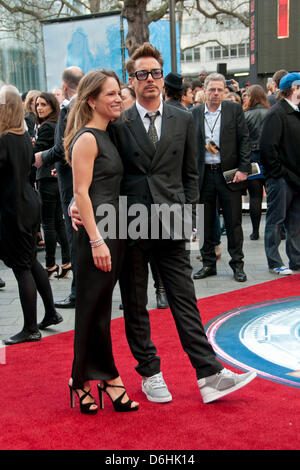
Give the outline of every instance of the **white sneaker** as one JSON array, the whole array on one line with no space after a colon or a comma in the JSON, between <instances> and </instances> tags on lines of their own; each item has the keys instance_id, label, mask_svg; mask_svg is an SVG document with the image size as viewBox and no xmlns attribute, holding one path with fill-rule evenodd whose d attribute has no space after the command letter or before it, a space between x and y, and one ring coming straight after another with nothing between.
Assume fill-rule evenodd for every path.
<instances>
[{"instance_id":1,"label":"white sneaker","mask_svg":"<svg viewBox=\"0 0 300 470\"><path fill-rule=\"evenodd\" d=\"M150 377L142 377L142 390L146 395L148 400L152 402L160 403L164 403L172 401L172 396L170 393L164 380L161 372Z\"/></svg>"},{"instance_id":2,"label":"white sneaker","mask_svg":"<svg viewBox=\"0 0 300 470\"><path fill-rule=\"evenodd\" d=\"M220 372L208 377L197 380L199 386L202 397L204 403L208 403L216 400L241 388L249 383L257 376L256 372L249 372L242 374L237 374L225 368L223 368Z\"/></svg>"},{"instance_id":3,"label":"white sneaker","mask_svg":"<svg viewBox=\"0 0 300 470\"><path fill-rule=\"evenodd\" d=\"M286 266L283 266L275 268L268 270L272 273L283 276L288 275L292 275L293 273L293 271Z\"/></svg>"}]
</instances>

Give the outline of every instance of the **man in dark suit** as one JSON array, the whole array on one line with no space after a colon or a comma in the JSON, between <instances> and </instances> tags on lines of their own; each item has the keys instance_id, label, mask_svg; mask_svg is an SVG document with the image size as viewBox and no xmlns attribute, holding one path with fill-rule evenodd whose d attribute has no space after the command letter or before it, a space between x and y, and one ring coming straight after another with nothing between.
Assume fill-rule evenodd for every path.
<instances>
[{"instance_id":1,"label":"man in dark suit","mask_svg":"<svg viewBox=\"0 0 300 470\"><path fill-rule=\"evenodd\" d=\"M183 78L181 74L171 72L164 78L164 98L166 102L170 105L175 106L182 110L186 110L186 109L181 102L181 100L183 93Z\"/></svg>"},{"instance_id":2,"label":"man in dark suit","mask_svg":"<svg viewBox=\"0 0 300 470\"><path fill-rule=\"evenodd\" d=\"M204 206L204 242L201 252L204 267L194 274L194 279L201 279L217 274L216 267L217 257L215 252L214 231L216 212L217 198L219 199L225 223L228 245L228 251L231 257L230 264L234 274L234 279L239 282L247 281L243 268L244 264L243 260L242 201L242 191L246 186L247 174L251 172L250 157L250 147L248 130L241 105L230 101L223 101L226 84L224 76L216 73L208 76L205 81L204 86L206 97L206 103L196 107L192 111L196 127L197 135L198 163L200 178L199 182L200 194L200 201ZM223 171L237 169L232 183L226 184Z\"/></svg>"},{"instance_id":3,"label":"man in dark suit","mask_svg":"<svg viewBox=\"0 0 300 470\"><path fill-rule=\"evenodd\" d=\"M55 302L55 306L61 308L74 308L76 295L76 267L73 246L73 230L71 220L68 211L68 207L73 197L73 189L72 168L66 163L63 143L63 139L66 127L67 117L72 101L76 95L79 82L85 73L79 68L74 66L66 69L63 74L62 79L62 86L64 93L65 99L62 103L58 121L55 132L54 147L43 152L35 153L36 165L39 169L43 164L46 168L54 164L57 171L58 180L62 206L66 227L69 246L70 248L73 277L70 295L64 300Z\"/></svg>"},{"instance_id":4,"label":"man in dark suit","mask_svg":"<svg viewBox=\"0 0 300 470\"><path fill-rule=\"evenodd\" d=\"M296 270L300 270L300 225L299 221L300 205L300 114L299 110L300 96L300 73L289 73L282 77L279 85L280 91L277 102L268 112L264 120L260 142L260 154L266 180L267 206L265 234L265 249L269 270L273 273L281 276L290 275ZM283 223L286 231L286 251L289 261L289 266L285 266L279 252L279 247L281 240L280 229Z\"/></svg>"},{"instance_id":5,"label":"man in dark suit","mask_svg":"<svg viewBox=\"0 0 300 470\"><path fill-rule=\"evenodd\" d=\"M127 339L132 352L138 363L136 370L142 377L142 390L150 401L161 403L170 401L172 397L163 378L161 370L161 362L151 338L149 315L147 308L148 262L153 257L159 269L166 291L170 307L175 320L181 343L195 369L202 398L205 403L215 400L249 383L257 375L251 372L239 375L225 369L217 360L214 352L206 337L197 306L194 287L191 275L192 271L184 238L176 239L174 227L162 227L163 222L159 228L168 232L158 238L148 237L128 241L122 274L120 280ZM111 128L111 135L120 153L124 166L123 194L127 196L127 202L130 209L135 204L140 204L148 209L148 224L149 232L153 225L150 215L154 206L164 204L168 206L198 203L199 198L198 177L195 147L195 130L192 114L162 102L161 98L164 82L162 70L163 62L160 52L147 42L133 53L129 61L130 83L136 93L137 101Z\"/></svg>"}]
</instances>

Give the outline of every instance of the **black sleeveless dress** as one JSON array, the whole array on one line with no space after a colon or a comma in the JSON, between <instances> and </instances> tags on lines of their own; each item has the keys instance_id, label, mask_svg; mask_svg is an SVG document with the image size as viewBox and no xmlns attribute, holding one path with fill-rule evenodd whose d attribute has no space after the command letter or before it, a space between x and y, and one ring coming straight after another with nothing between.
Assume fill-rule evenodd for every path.
<instances>
[{"instance_id":1,"label":"black sleeveless dress","mask_svg":"<svg viewBox=\"0 0 300 470\"><path fill-rule=\"evenodd\" d=\"M112 350L110 327L113 290L118 279L120 272L124 249L124 242L117 237L105 238L106 243L110 250L113 269L109 272L105 272L95 266L87 232L82 225L75 236L75 254L77 262L77 287L75 321L74 356L72 375L74 388L83 388L84 381L93 380L108 380L116 378L119 374L115 365ZM97 224L104 218L95 214L107 203L114 208L117 217L121 181L123 174L123 167L121 159L107 132L92 128L84 127L76 134L72 146L79 136L85 132L91 132L96 139L99 151L94 164L92 183L89 189L89 194L92 204Z\"/></svg>"}]
</instances>

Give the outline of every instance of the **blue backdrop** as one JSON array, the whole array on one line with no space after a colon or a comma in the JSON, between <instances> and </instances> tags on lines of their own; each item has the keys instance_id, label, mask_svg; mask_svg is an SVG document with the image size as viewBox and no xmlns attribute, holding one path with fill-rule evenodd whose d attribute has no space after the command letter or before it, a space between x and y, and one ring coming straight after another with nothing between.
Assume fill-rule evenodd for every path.
<instances>
[{"instance_id":1,"label":"blue backdrop","mask_svg":"<svg viewBox=\"0 0 300 470\"><path fill-rule=\"evenodd\" d=\"M122 64L120 15L113 15L87 18L70 21L61 21L43 25L43 32L47 86L50 92L56 87L61 86L61 75L65 68L72 65L79 66L85 73L92 69L103 68L115 70L121 80L123 79ZM170 30L168 21L161 20L150 24L150 42L158 48L162 53L164 61L164 75L171 71ZM177 24L177 56L178 72L180 72L180 47L179 28ZM125 40L127 32L127 21L123 20ZM129 57L126 49L125 60Z\"/></svg>"}]
</instances>

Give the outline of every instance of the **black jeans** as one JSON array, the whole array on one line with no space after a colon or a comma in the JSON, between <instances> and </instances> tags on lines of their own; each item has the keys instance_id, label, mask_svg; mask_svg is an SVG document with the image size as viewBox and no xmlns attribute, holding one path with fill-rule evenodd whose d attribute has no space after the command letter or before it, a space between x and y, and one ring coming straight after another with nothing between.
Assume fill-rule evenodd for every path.
<instances>
[{"instance_id":1,"label":"black jeans","mask_svg":"<svg viewBox=\"0 0 300 470\"><path fill-rule=\"evenodd\" d=\"M56 243L59 242L61 247L62 260L62 264L66 264L70 262L70 255L68 241L66 235L65 223L64 222L60 197L57 179L53 177L54 178L44 178L38 181L38 188L42 203L41 217L43 230L44 232L46 256L46 267L53 267L56 263L55 257L56 251Z\"/></svg>"}]
</instances>

